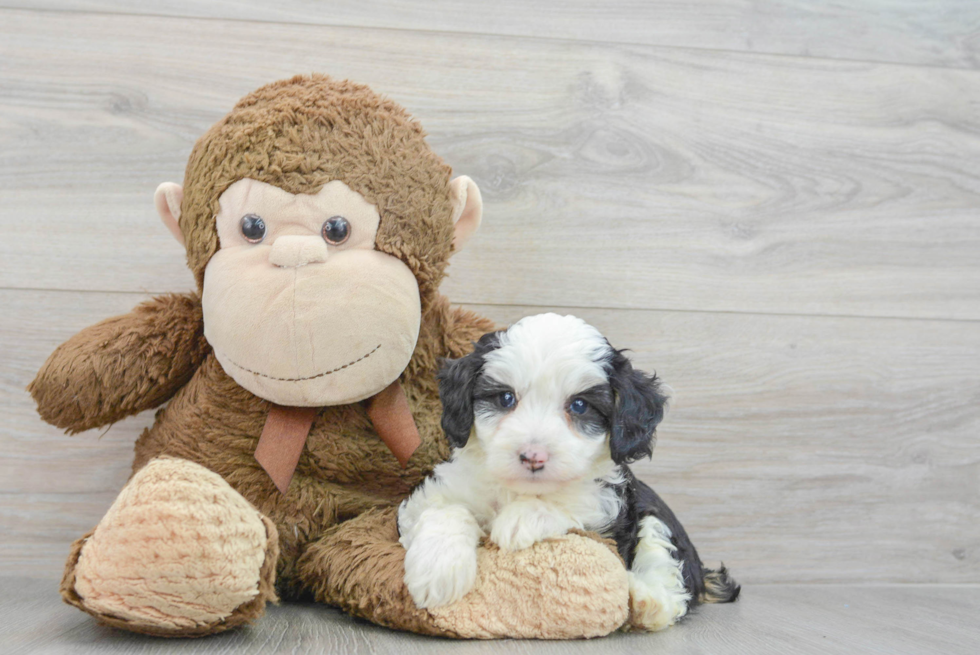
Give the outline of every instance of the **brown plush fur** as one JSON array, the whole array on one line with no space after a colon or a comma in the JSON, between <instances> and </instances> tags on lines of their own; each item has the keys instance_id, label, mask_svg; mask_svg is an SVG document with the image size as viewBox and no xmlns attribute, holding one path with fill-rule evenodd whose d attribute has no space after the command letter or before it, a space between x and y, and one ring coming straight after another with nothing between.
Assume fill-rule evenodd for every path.
<instances>
[{"instance_id":1,"label":"brown plush fur","mask_svg":"<svg viewBox=\"0 0 980 655\"><path fill-rule=\"evenodd\" d=\"M107 424L170 400L135 445L134 474L154 458L168 456L189 460L216 472L272 522L279 536L276 585L283 599L311 596L383 625L430 634L455 636L454 630L415 607L402 583L404 553L396 540L394 507L450 451L439 426L441 412L435 375L440 358L466 355L474 340L494 327L489 320L451 306L437 291L451 253L453 233L448 167L425 145L423 130L401 107L360 85L319 76L298 77L268 85L247 96L197 142L187 167L180 221L189 263L202 290L205 265L219 247L214 221L220 194L239 178L250 177L295 193L314 193L325 183L338 178L376 205L382 217L375 247L404 261L418 279L423 309L420 334L414 354L401 380L421 436L421 445L403 469L372 428L363 403L319 409L287 495L280 494L253 456L270 404L236 384L221 368L203 337L199 294L163 296L81 332L54 352L29 388L44 419L72 433ZM259 616L270 587L220 625L179 633L188 636L219 631ZM74 546L61 589L66 601L90 612L74 589L74 569L85 537ZM618 627L616 621L586 628L584 634L602 634ZM115 617L99 616L105 622L134 630ZM272 575L262 574L263 585L271 585Z\"/></svg>"},{"instance_id":2,"label":"brown plush fur","mask_svg":"<svg viewBox=\"0 0 980 655\"><path fill-rule=\"evenodd\" d=\"M311 590L315 599L336 604L349 613L366 618L380 625L438 636L461 636L449 627L439 628L428 612L416 608L402 580L404 573L404 551L398 541L396 522L397 507L386 507L367 511L356 518L331 530L308 548L298 562L302 577L312 580ZM368 580L372 581L370 587L363 584Z\"/></svg>"},{"instance_id":3,"label":"brown plush fur","mask_svg":"<svg viewBox=\"0 0 980 655\"><path fill-rule=\"evenodd\" d=\"M129 314L108 319L88 328L60 346L44 365L28 388L37 404L39 413L44 420L72 434L111 423L162 404L187 383L210 350L203 334L203 321L199 295L195 294L172 294L158 297L140 305Z\"/></svg>"},{"instance_id":4,"label":"brown plush fur","mask_svg":"<svg viewBox=\"0 0 980 655\"><path fill-rule=\"evenodd\" d=\"M187 245L188 263L202 288L204 268L219 246L213 223L221 193L244 176L279 187L290 193L315 193L330 180L341 180L376 206L382 218L376 242L377 249L402 260L414 273L419 283L424 308L434 297L448 262L453 234L449 186L451 169L426 145L424 129L399 105L362 85L314 74L268 84L240 100L232 111L200 138L193 150L186 170L180 225Z\"/></svg>"}]
</instances>

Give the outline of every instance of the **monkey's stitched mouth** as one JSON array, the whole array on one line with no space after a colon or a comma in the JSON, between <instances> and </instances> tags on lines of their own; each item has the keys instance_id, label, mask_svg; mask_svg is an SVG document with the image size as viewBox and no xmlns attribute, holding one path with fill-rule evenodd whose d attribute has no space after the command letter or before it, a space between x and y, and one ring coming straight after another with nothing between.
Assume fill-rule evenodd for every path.
<instances>
[{"instance_id":1,"label":"monkey's stitched mouth","mask_svg":"<svg viewBox=\"0 0 980 655\"><path fill-rule=\"evenodd\" d=\"M353 365L369 357L380 349L382 344L379 344L366 354L348 363L331 370L307 377L293 378L282 378L269 375L244 367L225 357L227 361L236 367L246 372L265 378L276 381L283 381L294 382L310 380L326 376L348 368Z\"/></svg>"}]
</instances>

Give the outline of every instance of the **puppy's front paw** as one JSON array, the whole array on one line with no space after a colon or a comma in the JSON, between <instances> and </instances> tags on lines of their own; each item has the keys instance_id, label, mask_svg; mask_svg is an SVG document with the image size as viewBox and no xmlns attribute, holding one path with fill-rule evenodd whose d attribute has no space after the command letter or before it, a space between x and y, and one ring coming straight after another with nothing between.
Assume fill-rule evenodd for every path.
<instances>
[{"instance_id":1,"label":"puppy's front paw","mask_svg":"<svg viewBox=\"0 0 980 655\"><path fill-rule=\"evenodd\" d=\"M477 544L482 532L470 513L464 508L448 508L439 510L427 510L417 527L405 558L405 584L418 608L434 608L450 604L463 598L474 586L477 574Z\"/></svg>"},{"instance_id":2,"label":"puppy's front paw","mask_svg":"<svg viewBox=\"0 0 980 655\"><path fill-rule=\"evenodd\" d=\"M491 529L491 540L504 551L516 551L526 549L538 541L548 538L560 536L576 525L567 518L540 501L516 501L506 506L494 520Z\"/></svg>"}]
</instances>

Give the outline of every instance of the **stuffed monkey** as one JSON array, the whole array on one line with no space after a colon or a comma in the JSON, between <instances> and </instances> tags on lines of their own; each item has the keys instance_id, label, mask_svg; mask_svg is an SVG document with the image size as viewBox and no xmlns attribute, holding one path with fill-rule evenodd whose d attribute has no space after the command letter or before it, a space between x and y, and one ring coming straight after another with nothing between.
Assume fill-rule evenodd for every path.
<instances>
[{"instance_id":1,"label":"stuffed monkey","mask_svg":"<svg viewBox=\"0 0 980 655\"><path fill-rule=\"evenodd\" d=\"M184 246L198 292L157 297L120 316L85 329L54 351L29 387L43 419L74 434L165 404L136 443L132 477L100 523L73 544L61 586L63 599L110 625L164 637L213 634L259 618L270 600L310 597L379 624L420 633L457 637L586 637L607 634L628 619L628 584L625 568L609 543L589 534L573 534L509 555L488 544L481 549L478 587L457 604L431 611L416 608L402 582L404 552L397 541L396 506L450 451L441 430L436 372L440 358L463 356L492 322L452 306L438 292L448 261L480 224L482 207L478 187L466 176L450 180L450 168L426 145L423 129L402 107L358 84L312 74L270 84L245 97L195 144L182 185L160 185L155 204L165 224Z\"/></svg>"}]
</instances>

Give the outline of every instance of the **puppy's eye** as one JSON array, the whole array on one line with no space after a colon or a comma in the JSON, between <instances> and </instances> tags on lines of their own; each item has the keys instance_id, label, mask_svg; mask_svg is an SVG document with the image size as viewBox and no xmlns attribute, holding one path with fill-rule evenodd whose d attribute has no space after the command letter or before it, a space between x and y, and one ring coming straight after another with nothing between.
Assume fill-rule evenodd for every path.
<instances>
[{"instance_id":1,"label":"puppy's eye","mask_svg":"<svg viewBox=\"0 0 980 655\"><path fill-rule=\"evenodd\" d=\"M349 222L343 216L334 216L325 221L322 227L322 236L328 244L335 245L339 245L345 242L349 238L351 230Z\"/></svg>"},{"instance_id":2,"label":"puppy's eye","mask_svg":"<svg viewBox=\"0 0 980 655\"><path fill-rule=\"evenodd\" d=\"M584 400L580 398L576 398L570 403L569 407L569 411L574 414L580 415L585 413L589 407L588 403Z\"/></svg>"},{"instance_id":3,"label":"puppy's eye","mask_svg":"<svg viewBox=\"0 0 980 655\"><path fill-rule=\"evenodd\" d=\"M503 408L508 409L513 408L517 403L517 399L513 392L508 391L500 394L497 398L498 404Z\"/></svg>"},{"instance_id":4,"label":"puppy's eye","mask_svg":"<svg viewBox=\"0 0 980 655\"><path fill-rule=\"evenodd\" d=\"M266 234L266 225L261 217L255 214L247 214L240 220L240 229L244 238L251 243L258 243L262 241Z\"/></svg>"}]
</instances>

